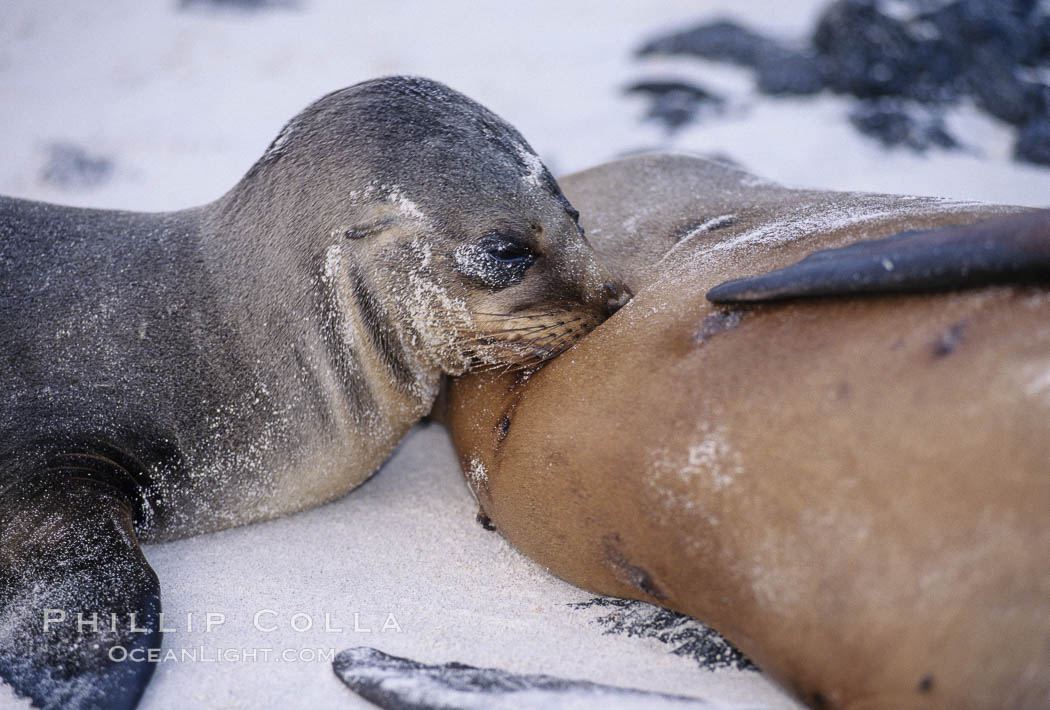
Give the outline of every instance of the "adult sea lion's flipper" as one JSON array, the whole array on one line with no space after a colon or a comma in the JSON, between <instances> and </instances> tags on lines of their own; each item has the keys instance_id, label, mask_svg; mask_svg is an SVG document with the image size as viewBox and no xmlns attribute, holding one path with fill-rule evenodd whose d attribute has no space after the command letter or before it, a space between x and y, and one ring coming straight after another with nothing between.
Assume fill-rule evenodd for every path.
<instances>
[{"instance_id":1,"label":"adult sea lion's flipper","mask_svg":"<svg viewBox=\"0 0 1050 710\"><path fill-rule=\"evenodd\" d=\"M546 675L526 675L495 668L481 668L456 662L439 665L427 665L414 660L390 655L369 647L345 649L335 656L333 671L349 688L371 703L385 710L470 710L478 707L493 710L524 710L572 707L613 707L646 708L650 710L718 710L726 706L703 699L607 685Z\"/></svg>"},{"instance_id":2,"label":"adult sea lion's flipper","mask_svg":"<svg viewBox=\"0 0 1050 710\"><path fill-rule=\"evenodd\" d=\"M139 700L155 664L141 661L146 648L159 647L159 584L155 573L145 560L132 527L132 510L125 496L107 482L63 475L39 486L29 484L13 492L6 492L0 504L0 677L39 707L74 710L133 708Z\"/></svg>"},{"instance_id":3,"label":"adult sea lion's flipper","mask_svg":"<svg viewBox=\"0 0 1050 710\"><path fill-rule=\"evenodd\" d=\"M911 231L880 239L857 242L844 247L814 252L791 266L755 276L727 281L709 290L706 297L713 303L757 302L806 297L963 289L1000 284L1014 284L1050 281L1050 210L1040 210L963 225L953 226L927 231Z\"/></svg>"}]
</instances>

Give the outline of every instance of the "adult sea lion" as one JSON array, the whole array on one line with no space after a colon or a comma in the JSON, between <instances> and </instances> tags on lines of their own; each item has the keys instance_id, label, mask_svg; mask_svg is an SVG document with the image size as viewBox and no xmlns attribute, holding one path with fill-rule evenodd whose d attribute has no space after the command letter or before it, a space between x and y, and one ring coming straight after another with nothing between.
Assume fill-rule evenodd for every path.
<instances>
[{"instance_id":1,"label":"adult sea lion","mask_svg":"<svg viewBox=\"0 0 1050 710\"><path fill-rule=\"evenodd\" d=\"M159 586L138 541L165 540L271 517L325 502L350 490L373 472L412 424L431 409L442 374L539 362L560 352L604 318L622 299L584 240L574 210L521 134L486 109L438 82L397 76L360 84L319 99L289 123L262 157L229 193L204 207L161 214L76 209L15 199L0 199L0 575L0 677L46 708L134 707L154 664L118 660L159 644Z\"/></svg>"},{"instance_id":2,"label":"adult sea lion","mask_svg":"<svg viewBox=\"0 0 1050 710\"><path fill-rule=\"evenodd\" d=\"M449 392L447 418L467 480L493 524L514 544L558 575L592 591L645 600L692 615L718 629L796 696L815 708L1045 708L1050 699L1050 213L1011 207L953 203L935 199L786 189L732 168L688 157L655 155L614 162L561 180L598 252L635 293L634 300L556 361L528 375L456 377Z\"/></svg>"}]
</instances>

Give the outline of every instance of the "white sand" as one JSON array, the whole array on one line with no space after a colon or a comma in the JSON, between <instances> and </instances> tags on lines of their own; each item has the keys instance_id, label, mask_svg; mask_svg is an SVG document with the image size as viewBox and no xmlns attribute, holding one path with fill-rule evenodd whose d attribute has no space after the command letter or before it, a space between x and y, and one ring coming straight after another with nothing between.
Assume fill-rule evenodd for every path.
<instances>
[{"instance_id":1,"label":"white sand","mask_svg":"<svg viewBox=\"0 0 1050 710\"><path fill-rule=\"evenodd\" d=\"M225 613L228 621L210 634L178 632L165 637L170 647L330 649L367 646L429 663L460 662L718 699L758 702L769 708L792 706L755 674L734 671L704 672L687 658L672 656L660 642L606 635L592 621L601 611L572 609L566 605L594 596L561 582L474 521L476 507L459 474L445 432L435 425L415 429L392 460L367 484L334 504L273 522L148 548L147 554L161 578L170 625L185 628L185 614ZM337 681L327 662L224 663L162 663L148 691L143 708L198 706L249 707L261 697L274 707L290 707L307 697L318 706L366 706ZM315 628L303 634L291 629L293 614L312 615ZM265 634L253 628L253 615L264 608L276 611L259 618L262 626L279 629ZM325 613L343 633L326 633L323 626ZM391 613L401 630L380 631Z\"/></svg>"},{"instance_id":2,"label":"white sand","mask_svg":"<svg viewBox=\"0 0 1050 710\"><path fill-rule=\"evenodd\" d=\"M850 103L834 96L776 101L756 96L748 72L696 62L632 60L631 50L654 32L725 13L786 37L802 36L824 0L771 3L761 0L658 0L642 3L578 2L501 3L303 0L299 12L175 11L176 0L111 0L105 3L70 3L63 0L5 0L0 9L0 193L72 204L133 209L173 209L214 199L237 180L297 111L327 91L382 74L417 73L440 79L487 105L519 128L557 174L580 169L636 149L674 148L725 153L760 175L795 185L910 193L1036 205L1050 205L1050 171L1009 161L1010 130L966 108L952 113L951 126L976 153L886 151L855 133L845 119ZM363 644L428 663L461 662L778 708L793 705L755 673L707 672L653 640L602 635L593 611L573 610L566 605L592 596L554 578L473 521L475 507L440 428L416 429L378 476L342 501L277 521L146 549L161 579L168 625L179 629L165 636L168 649L195 649L214 659L226 649L335 650ZM160 665L142 708L365 707L335 677L327 660L255 662L171 662ZM670 74L692 76L728 93L733 110L669 139L658 126L638 123L645 103L619 93L633 79ZM50 143L73 143L115 161L115 177L94 189L60 189L39 180ZM314 629L299 634L289 628L297 612L312 617ZM198 631L208 612L225 615L225 623L208 633ZM269 634L253 628L253 614L266 608L259 625L280 627ZM391 613L401 631L378 631ZM325 613L342 633L323 631ZM0 686L0 707L16 704Z\"/></svg>"},{"instance_id":3,"label":"white sand","mask_svg":"<svg viewBox=\"0 0 1050 710\"><path fill-rule=\"evenodd\" d=\"M1050 204L1050 170L1010 162L1011 130L966 108L954 112L949 119L959 138L983 155L934 150L922 157L903 150L886 152L876 142L859 137L846 120L849 101L826 94L813 99L773 100L756 95L748 71L690 60L633 60L631 51L652 34L705 18L729 15L784 38L803 38L825 0L770 3L763 0L656 0L644 3L560 2L499 3L302 0L303 9L252 13L200 10L174 12L176 0L110 0L105 3L69 3L62 0L6 0L0 7L0 135L5 158L0 168L1 193L86 205L143 209L170 209L210 200L227 190L262 153L286 121L319 95L370 77L396 73L417 73L440 79L490 107L520 129L556 174L582 169L633 149L672 148L724 152L755 173L792 185L880 191L1041 205ZM727 93L734 108L727 117L702 122L670 140L659 126L637 122L646 105L640 97L624 98L619 89L637 78L688 75ZM83 145L118 160L118 178L95 190L72 192L48 187L38 180L48 145L58 140Z\"/></svg>"}]
</instances>

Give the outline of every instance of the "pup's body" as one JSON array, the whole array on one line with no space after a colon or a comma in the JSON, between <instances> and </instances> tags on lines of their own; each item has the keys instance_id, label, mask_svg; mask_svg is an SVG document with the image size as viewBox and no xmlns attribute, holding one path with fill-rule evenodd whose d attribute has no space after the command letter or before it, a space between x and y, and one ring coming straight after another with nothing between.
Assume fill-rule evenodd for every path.
<instances>
[{"instance_id":1,"label":"pup's body","mask_svg":"<svg viewBox=\"0 0 1050 710\"><path fill-rule=\"evenodd\" d=\"M313 506L345 493L373 473L412 424L431 409L443 373L460 373L474 366L539 362L565 348L603 319L618 299L581 234L574 211L522 136L486 109L441 85L421 79L395 78L368 82L325 96L291 121L260 161L231 192L210 205L177 213L147 214L77 209L11 199L0 199L0 562L0 676L46 707L117 707L135 704L152 665L108 662L111 646L155 646L160 634L135 635L127 622L156 629L159 586L135 539L161 540L223 528ZM118 616L117 629L80 634L71 623L43 631L44 610Z\"/></svg>"}]
</instances>

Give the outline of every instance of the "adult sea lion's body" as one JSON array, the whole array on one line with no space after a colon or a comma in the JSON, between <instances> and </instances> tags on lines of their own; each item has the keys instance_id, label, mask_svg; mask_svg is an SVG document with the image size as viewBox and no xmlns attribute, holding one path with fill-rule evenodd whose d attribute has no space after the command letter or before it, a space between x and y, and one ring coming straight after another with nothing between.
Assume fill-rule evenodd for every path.
<instances>
[{"instance_id":1,"label":"adult sea lion's body","mask_svg":"<svg viewBox=\"0 0 1050 710\"><path fill-rule=\"evenodd\" d=\"M158 646L159 584L138 549L138 540L170 539L299 510L343 494L375 471L407 429L431 408L441 376L474 367L537 362L562 350L607 315L618 297L581 235L574 211L522 136L492 113L439 83L404 77L367 82L326 96L294 118L237 187L212 204L178 213L151 214L79 209L0 198L0 564L0 676L43 707L127 707L136 704L153 664L112 661L108 650L119 645L131 650ZM78 628L76 614L102 618L98 628Z\"/></svg>"},{"instance_id":2,"label":"adult sea lion's body","mask_svg":"<svg viewBox=\"0 0 1050 710\"><path fill-rule=\"evenodd\" d=\"M647 156L613 163L562 179L595 248L635 293L633 301L557 361L526 378L469 376L454 379L447 414L468 483L500 533L556 574L593 591L647 600L691 615L717 628L801 699L816 708L1043 708L1050 702L1050 524L1050 216L1045 212L893 196L787 190L736 170L687 157ZM763 299L868 289L868 295L714 306L705 296L725 279L758 275L793 264L812 252L911 231L935 230L815 256L792 270L720 286L711 297ZM990 220L965 229L938 231L936 227ZM942 292L900 294L926 285Z\"/></svg>"}]
</instances>

